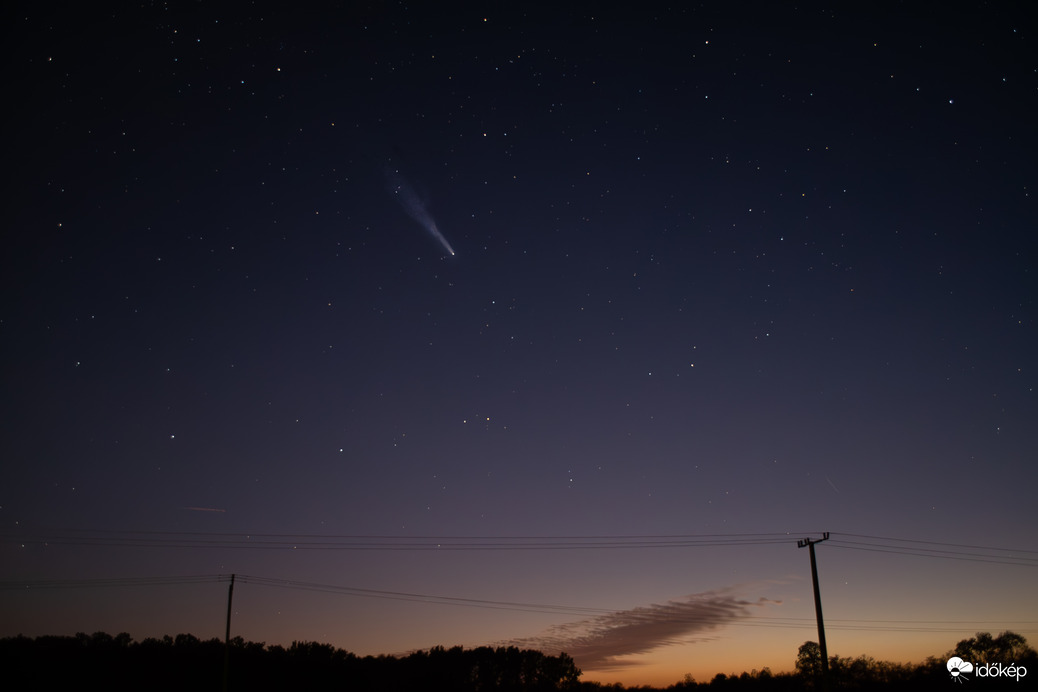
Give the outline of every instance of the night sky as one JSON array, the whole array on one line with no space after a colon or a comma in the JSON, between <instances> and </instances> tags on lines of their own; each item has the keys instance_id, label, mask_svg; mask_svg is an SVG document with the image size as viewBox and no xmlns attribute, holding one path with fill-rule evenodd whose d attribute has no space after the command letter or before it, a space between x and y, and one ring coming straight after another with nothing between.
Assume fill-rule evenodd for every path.
<instances>
[{"instance_id":1,"label":"night sky","mask_svg":"<svg viewBox=\"0 0 1038 692\"><path fill-rule=\"evenodd\" d=\"M753 3L587 4L330 3L321 11L185 1L102 9L23 3L5 13L7 171L0 322L3 422L0 435L0 636L128 631L136 639L182 632L222 638L229 574L237 574L232 634L271 644L311 639L369 655L435 647L515 644L571 653L587 679L656 685L757 668L792 669L798 645L816 638L809 555L796 540L832 535L816 547L830 654L918 662L979 631L1014 630L1038 642L1037 282L1038 28L1029 3L835 4Z\"/></svg>"}]
</instances>

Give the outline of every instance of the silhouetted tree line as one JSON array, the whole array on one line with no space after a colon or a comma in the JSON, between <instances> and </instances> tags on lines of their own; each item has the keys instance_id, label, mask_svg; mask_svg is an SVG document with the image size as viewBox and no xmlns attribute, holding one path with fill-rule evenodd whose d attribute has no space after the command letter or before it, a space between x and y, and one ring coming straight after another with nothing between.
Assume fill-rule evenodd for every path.
<instances>
[{"instance_id":1,"label":"silhouetted tree line","mask_svg":"<svg viewBox=\"0 0 1038 692\"><path fill-rule=\"evenodd\" d=\"M361 657L330 645L313 642L295 642L288 648L244 641L241 637L231 640L228 650L220 639L201 640L188 634L134 642L126 632L114 637L101 631L91 635L0 638L1 687L13 690L47 690L96 688L110 690L223 690L225 655L229 662L228 689L237 691L290 690L331 690L353 692L421 692L425 690L468 692L562 692L576 689L580 672L568 655L550 656L535 650L521 650L515 647L435 648L400 657L386 655Z\"/></svg>"},{"instance_id":2,"label":"silhouetted tree line","mask_svg":"<svg viewBox=\"0 0 1038 692\"><path fill-rule=\"evenodd\" d=\"M0 664L4 689L41 690L99 687L105 690L223 690L225 655L229 661L229 690L242 691L285 690L335 690L347 692L420 692L427 690L458 692L624 692L629 689L650 692L661 689L579 681L581 672L567 654L555 656L514 647L436 648L399 657L385 655L361 657L326 644L296 641L288 648L232 639L228 650L219 639L201 640L188 634L134 642L127 633L112 636L101 632L91 635L0 638ZM1038 681L1038 655L1022 635L1007 631L995 636L983 632L960 642L942 657L930 657L920 664L883 662L867 656L853 658L829 657L829 690L947 690L952 681L946 663L953 655L973 663L988 662L1025 667L1028 682ZM799 647L794 672L773 674L768 668L729 675L718 673L711 681L697 682L690 676L664 689L673 691L694 690L812 691L823 689L820 647L810 640Z\"/></svg>"},{"instance_id":3,"label":"silhouetted tree line","mask_svg":"<svg viewBox=\"0 0 1038 692\"><path fill-rule=\"evenodd\" d=\"M887 691L948 690L953 681L947 667L948 660L955 656L974 663L998 663L1022 665L1029 671L1031 686L1038 677L1038 653L1028 645L1024 636L1007 631L997 636L982 632L971 638L962 640L950 651L940 657L930 656L921 663L898 663L876 660L868 655L855 658L833 656L829 657L828 689L835 691L856 690ZM666 688L672 690L812 691L827 689L823 683L821 650L816 642L808 641L799 647L794 672L774 674L767 668L737 675L718 674L708 682L697 683L688 675L684 681ZM971 673L968 680L972 682L975 674Z\"/></svg>"}]
</instances>

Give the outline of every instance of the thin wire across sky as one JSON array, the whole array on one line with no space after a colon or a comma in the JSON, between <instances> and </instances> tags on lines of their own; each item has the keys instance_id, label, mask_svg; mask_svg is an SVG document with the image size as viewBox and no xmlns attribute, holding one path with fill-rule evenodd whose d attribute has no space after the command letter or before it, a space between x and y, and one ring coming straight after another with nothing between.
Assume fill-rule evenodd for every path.
<instances>
[{"instance_id":1,"label":"thin wire across sky","mask_svg":"<svg viewBox=\"0 0 1038 692\"><path fill-rule=\"evenodd\" d=\"M69 529L0 532L0 542L27 545L115 546L133 548L288 550L377 551L517 551L669 549L716 547L739 547L784 544L812 534L779 533L567 536L408 536L313 534L110 531ZM974 545L847 533L831 532L830 546L843 549L1031 567L1038 567L1038 550Z\"/></svg>"},{"instance_id":2,"label":"thin wire across sky","mask_svg":"<svg viewBox=\"0 0 1038 692\"><path fill-rule=\"evenodd\" d=\"M200 549L227 548L251 550L446 551L628 550L632 549L729 547L735 549L753 546L788 544L807 534L790 533L566 536L418 536L143 532L64 529L38 532L0 531L0 542L33 545L109 546L156 549ZM613 609L569 605L482 599L374 589L254 575L235 574L237 584L351 597L374 598L447 606L543 613L590 619L607 616ZM975 561L1022 567L1038 567L1038 551L870 535L830 532L829 547L927 558ZM39 591L90 588L125 588L190 585L231 581L231 574L7 581L0 582L0 591ZM826 626L834 630L905 632L959 632L966 628L1005 627L1034 628L1038 622L1022 621L831 619ZM814 629L814 618L758 616L731 622L737 626L788 629Z\"/></svg>"},{"instance_id":3,"label":"thin wire across sky","mask_svg":"<svg viewBox=\"0 0 1038 692\"><path fill-rule=\"evenodd\" d=\"M613 613L614 609L567 605L465 598L415 593L380 590L242 574L234 574L235 584L250 585L351 597L374 598L448 606L554 614L588 618L604 616ZM0 581L0 590L19 590L28 591L94 588L124 588L187 585L231 582L232 574L201 575L24 581ZM964 628L1006 627L1028 628L1038 626L1038 621L1021 620L1017 621L991 620L829 619L826 624L828 629L853 631L922 632L958 632ZM815 621L811 618L757 616L728 623L735 626L788 629L814 629Z\"/></svg>"}]
</instances>

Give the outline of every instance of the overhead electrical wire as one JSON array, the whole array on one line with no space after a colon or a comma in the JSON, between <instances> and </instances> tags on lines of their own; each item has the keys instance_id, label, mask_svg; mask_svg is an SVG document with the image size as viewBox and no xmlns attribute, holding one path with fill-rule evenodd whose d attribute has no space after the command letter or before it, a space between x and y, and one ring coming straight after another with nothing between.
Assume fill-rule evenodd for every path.
<instances>
[{"instance_id":1,"label":"overhead electrical wire","mask_svg":"<svg viewBox=\"0 0 1038 692\"><path fill-rule=\"evenodd\" d=\"M453 551L620 550L662 548L696 548L782 545L816 532L773 532L767 533L564 536L432 536L179 532L60 529L27 531L23 528L0 530L0 543L43 546L100 546L136 548L283 550ZM363 588L241 574L235 574L238 583L346 596L385 599L429 604L541 613L591 619L609 616L617 610L581 606L478 599ZM1038 551L849 533L831 532L827 547L929 558L962 560L1028 567L1038 566ZM231 581L231 574L145 577L0 581L0 590L42 591L60 589L138 587L188 585ZM827 619L827 627L833 630L900 632L954 632L987 627L1036 627L1037 621L970 621ZM810 630L816 626L815 619L748 615L727 620L723 624L731 626ZM697 618L676 615L672 621L701 622Z\"/></svg>"},{"instance_id":2,"label":"overhead electrical wire","mask_svg":"<svg viewBox=\"0 0 1038 692\"><path fill-rule=\"evenodd\" d=\"M236 583L355 597L377 598L429 604L576 616L587 620L616 614L616 609L566 605L478 599L372 589L242 574L235 574ZM1038 621L970 620L925 620L849 619L827 618L827 629L853 631L915 632L958 632L980 628L1009 626L1027 628L1038 626ZM31 590L155 586L229 582L232 575L217 574L157 577L136 577L101 579L17 581L0 581L0 590ZM788 629L815 629L816 621L812 617L750 616L726 619L722 624L728 626ZM702 623L703 617L677 615L666 618L671 623ZM629 617L637 617L637 613L629 613ZM646 613L647 618L656 618Z\"/></svg>"},{"instance_id":3,"label":"overhead electrical wire","mask_svg":"<svg viewBox=\"0 0 1038 692\"><path fill-rule=\"evenodd\" d=\"M434 604L571 615L592 618L614 614L616 609L462 598L366 589L245 575L237 575L242 582L282 588L330 593L349 596L371 597L420 602ZM827 619L827 628L837 630L873 631L936 632L958 631L991 625L1002 627L1009 625L1038 626L1038 621L1016 621L1009 623L1004 621L952 620L947 621L931 620ZM818 626L815 618L751 616L724 621L725 625L790 629L814 629ZM668 617L667 622L702 622L702 617Z\"/></svg>"},{"instance_id":4,"label":"overhead electrical wire","mask_svg":"<svg viewBox=\"0 0 1038 692\"><path fill-rule=\"evenodd\" d=\"M535 603L498 601L380 590L305 582L248 575L237 575L237 579L244 583L297 590L314 591L349 596L355 596L459 606L547 613L560 613L583 616L594 616L607 614L614 611L608 609Z\"/></svg>"},{"instance_id":5,"label":"overhead electrical wire","mask_svg":"<svg viewBox=\"0 0 1038 692\"><path fill-rule=\"evenodd\" d=\"M571 536L422 536L250 533L166 532L150 531L113 531L64 529L29 531L0 530L0 542L24 545L63 545L144 548L277 550L372 551L515 551L667 549L744 546L779 545L815 532L796 533L786 532L722 534L690 534ZM1028 567L1038 567L1038 551L835 532L831 532L830 546L844 549Z\"/></svg>"},{"instance_id":6,"label":"overhead electrical wire","mask_svg":"<svg viewBox=\"0 0 1038 692\"><path fill-rule=\"evenodd\" d=\"M838 548L914 556L1030 567L1038 566L1038 551L952 543L846 533L831 532L830 547Z\"/></svg>"},{"instance_id":7,"label":"overhead electrical wire","mask_svg":"<svg viewBox=\"0 0 1038 692\"><path fill-rule=\"evenodd\" d=\"M322 550L548 550L663 548L780 544L790 542L791 533L611 536L422 536L287 534L113 531L62 529L53 531L0 533L0 542L28 544L113 546L168 548L212 548Z\"/></svg>"},{"instance_id":8,"label":"overhead electrical wire","mask_svg":"<svg viewBox=\"0 0 1038 692\"><path fill-rule=\"evenodd\" d=\"M134 577L78 579L14 580L0 581L0 590L46 590L80 588L99 588L178 585L206 583L214 583L229 580L229 576L219 575L187 575L179 576Z\"/></svg>"}]
</instances>

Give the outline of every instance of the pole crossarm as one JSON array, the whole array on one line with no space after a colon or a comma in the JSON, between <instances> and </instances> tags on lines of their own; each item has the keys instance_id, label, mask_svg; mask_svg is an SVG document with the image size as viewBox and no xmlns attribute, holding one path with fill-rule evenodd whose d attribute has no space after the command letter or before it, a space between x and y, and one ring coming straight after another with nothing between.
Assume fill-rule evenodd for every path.
<instances>
[{"instance_id":1,"label":"pole crossarm","mask_svg":"<svg viewBox=\"0 0 1038 692\"><path fill-rule=\"evenodd\" d=\"M809 538L802 539L797 542L798 548L808 547L812 545L829 539L831 533L827 532L823 532L823 536L821 539L813 540Z\"/></svg>"}]
</instances>

